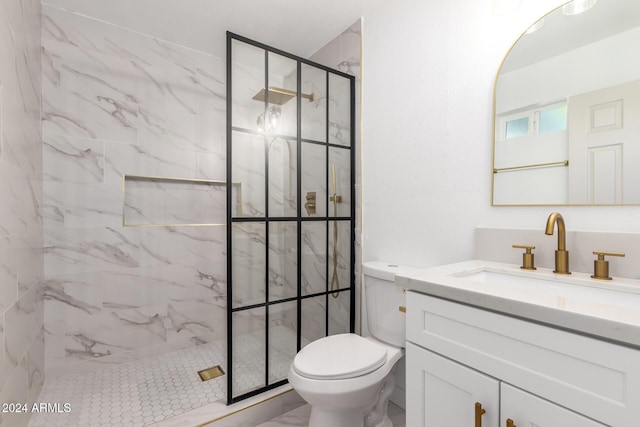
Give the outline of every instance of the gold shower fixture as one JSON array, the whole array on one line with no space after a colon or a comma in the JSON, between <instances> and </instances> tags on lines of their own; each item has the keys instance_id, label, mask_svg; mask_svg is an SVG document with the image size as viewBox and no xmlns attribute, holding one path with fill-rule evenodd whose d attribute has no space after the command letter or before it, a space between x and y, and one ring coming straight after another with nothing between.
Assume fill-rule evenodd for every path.
<instances>
[{"instance_id":1,"label":"gold shower fixture","mask_svg":"<svg viewBox=\"0 0 640 427\"><path fill-rule=\"evenodd\" d=\"M316 214L316 192L307 192L306 197L307 202L304 205L305 210L306 208L307 215L311 215Z\"/></svg>"},{"instance_id":2,"label":"gold shower fixture","mask_svg":"<svg viewBox=\"0 0 640 427\"><path fill-rule=\"evenodd\" d=\"M296 91L270 86L268 90L268 96L270 105L271 104L283 105L284 104L296 96ZM265 101L267 92L263 87L257 94L251 98L258 101ZM313 94L308 94L302 93L301 98L308 99L311 103L314 99Z\"/></svg>"}]
</instances>

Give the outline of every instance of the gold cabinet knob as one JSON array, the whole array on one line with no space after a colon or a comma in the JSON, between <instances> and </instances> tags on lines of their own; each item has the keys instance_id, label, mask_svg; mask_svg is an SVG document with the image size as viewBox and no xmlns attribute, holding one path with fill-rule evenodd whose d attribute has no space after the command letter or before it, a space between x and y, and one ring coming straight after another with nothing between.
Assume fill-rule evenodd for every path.
<instances>
[{"instance_id":1,"label":"gold cabinet knob","mask_svg":"<svg viewBox=\"0 0 640 427\"><path fill-rule=\"evenodd\" d=\"M609 261L605 260L604 256L614 256L623 257L626 255L623 253L615 252L593 251L593 254L598 256L597 260L594 260L594 274L590 276L595 279L604 280L613 280L609 275Z\"/></svg>"},{"instance_id":2,"label":"gold cabinet knob","mask_svg":"<svg viewBox=\"0 0 640 427\"><path fill-rule=\"evenodd\" d=\"M517 427L512 419L508 418L506 421L506 427Z\"/></svg>"},{"instance_id":3,"label":"gold cabinet knob","mask_svg":"<svg viewBox=\"0 0 640 427\"><path fill-rule=\"evenodd\" d=\"M531 251L536 248L534 246L520 245L513 245L511 247L519 249L525 249L525 252L523 254L523 260L522 264L521 269L532 270L536 270L534 262L534 255Z\"/></svg>"}]
</instances>

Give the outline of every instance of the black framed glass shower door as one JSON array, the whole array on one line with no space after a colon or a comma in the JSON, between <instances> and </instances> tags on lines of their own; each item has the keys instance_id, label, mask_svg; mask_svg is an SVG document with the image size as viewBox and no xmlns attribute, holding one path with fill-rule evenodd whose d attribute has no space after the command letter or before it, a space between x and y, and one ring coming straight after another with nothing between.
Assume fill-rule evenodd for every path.
<instances>
[{"instance_id":1,"label":"black framed glass shower door","mask_svg":"<svg viewBox=\"0 0 640 427\"><path fill-rule=\"evenodd\" d=\"M308 343L327 335L353 331L355 323L354 247L355 237L355 157L354 153L355 79L351 76L232 33L227 33L227 270L228 284L227 319L227 402L232 403L286 383L288 369L296 353Z\"/></svg>"}]
</instances>

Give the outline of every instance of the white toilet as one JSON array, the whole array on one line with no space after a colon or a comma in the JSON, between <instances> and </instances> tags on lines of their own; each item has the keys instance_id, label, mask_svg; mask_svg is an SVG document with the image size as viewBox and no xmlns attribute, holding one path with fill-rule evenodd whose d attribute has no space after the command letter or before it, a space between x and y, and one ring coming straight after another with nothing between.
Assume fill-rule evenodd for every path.
<instances>
[{"instance_id":1,"label":"white toilet","mask_svg":"<svg viewBox=\"0 0 640 427\"><path fill-rule=\"evenodd\" d=\"M329 336L310 343L297 354L289 370L288 380L301 397L311 405L310 427L391 427L392 423L387 415L388 400L395 386L393 373L396 363L404 356L405 334L405 317L404 313L405 301L404 290L394 284L395 274L404 270L400 267L380 262L371 262L363 264L364 282L368 325L372 336L364 338L355 334L344 334Z\"/></svg>"}]
</instances>

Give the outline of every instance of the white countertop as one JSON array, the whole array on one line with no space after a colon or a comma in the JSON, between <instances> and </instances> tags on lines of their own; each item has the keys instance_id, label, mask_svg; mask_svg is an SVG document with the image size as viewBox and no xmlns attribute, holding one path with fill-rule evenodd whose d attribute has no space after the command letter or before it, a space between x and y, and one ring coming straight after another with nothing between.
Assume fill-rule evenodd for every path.
<instances>
[{"instance_id":1,"label":"white countertop","mask_svg":"<svg viewBox=\"0 0 640 427\"><path fill-rule=\"evenodd\" d=\"M589 274L574 272L570 275L557 275L549 269L541 268L531 271L521 269L517 265L478 260L463 262L425 269L410 273L401 273L396 276L396 284L410 290L545 324L565 329L630 346L640 348L640 281L614 277L612 281L592 279Z\"/></svg>"}]
</instances>

